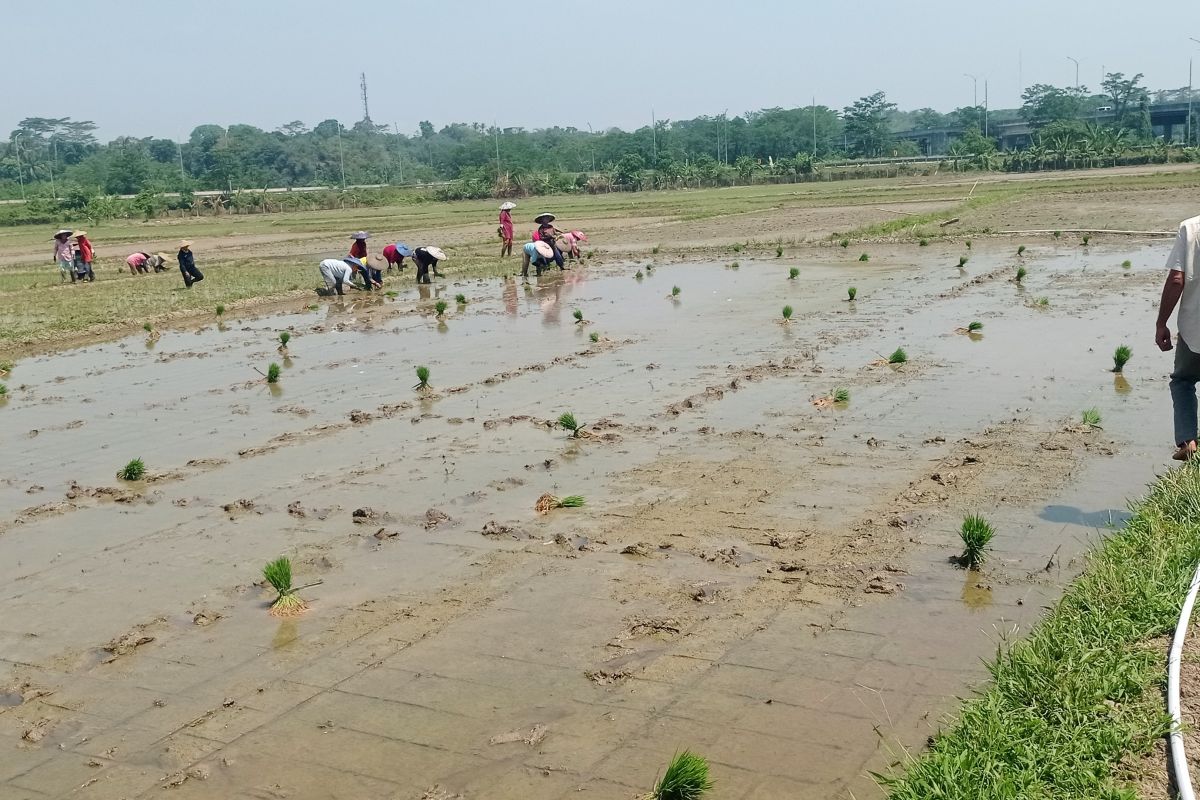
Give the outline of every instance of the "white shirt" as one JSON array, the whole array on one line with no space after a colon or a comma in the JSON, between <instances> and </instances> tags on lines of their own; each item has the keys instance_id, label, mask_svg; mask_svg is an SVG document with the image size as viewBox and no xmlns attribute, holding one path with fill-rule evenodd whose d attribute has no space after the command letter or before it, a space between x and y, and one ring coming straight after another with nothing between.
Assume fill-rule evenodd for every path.
<instances>
[{"instance_id":1,"label":"white shirt","mask_svg":"<svg viewBox=\"0 0 1200 800\"><path fill-rule=\"evenodd\" d=\"M340 259L325 259L320 264L320 272L325 279L327 284L331 289L340 276L343 283L350 283L354 271L350 265Z\"/></svg>"},{"instance_id":2,"label":"white shirt","mask_svg":"<svg viewBox=\"0 0 1200 800\"><path fill-rule=\"evenodd\" d=\"M1196 269L1200 254L1200 215L1183 221L1180 225L1176 240L1166 265L1169 270L1182 272L1184 276L1184 287L1178 308L1177 325L1180 337L1189 348L1195 352L1200 352L1200 276L1196 276Z\"/></svg>"}]
</instances>

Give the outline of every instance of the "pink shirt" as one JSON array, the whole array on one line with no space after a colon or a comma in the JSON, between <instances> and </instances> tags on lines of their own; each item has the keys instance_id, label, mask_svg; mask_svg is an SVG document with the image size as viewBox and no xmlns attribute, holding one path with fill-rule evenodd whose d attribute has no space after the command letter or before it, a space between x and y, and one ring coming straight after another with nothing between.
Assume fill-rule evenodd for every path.
<instances>
[{"instance_id":1,"label":"pink shirt","mask_svg":"<svg viewBox=\"0 0 1200 800\"><path fill-rule=\"evenodd\" d=\"M72 262L74 259L72 243L68 239L67 241L55 240L54 255L56 261L63 261Z\"/></svg>"},{"instance_id":2,"label":"pink shirt","mask_svg":"<svg viewBox=\"0 0 1200 800\"><path fill-rule=\"evenodd\" d=\"M139 252L130 255L126 260L127 265L136 268L141 267L147 259L146 255Z\"/></svg>"}]
</instances>

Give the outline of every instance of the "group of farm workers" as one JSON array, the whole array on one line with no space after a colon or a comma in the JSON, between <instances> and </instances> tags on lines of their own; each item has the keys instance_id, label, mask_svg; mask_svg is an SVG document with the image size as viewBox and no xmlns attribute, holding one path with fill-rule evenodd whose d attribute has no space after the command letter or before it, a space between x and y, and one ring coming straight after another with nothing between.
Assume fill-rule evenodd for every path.
<instances>
[{"instance_id":1,"label":"group of farm workers","mask_svg":"<svg viewBox=\"0 0 1200 800\"><path fill-rule=\"evenodd\" d=\"M565 269L565 255L573 260L581 258L579 244L587 242L587 236L580 230L562 231L554 226L555 214L543 213L533 219L539 225L534 231L530 241L523 246L522 277L527 277L531 263L539 276L553 263L561 270ZM511 256L514 230L511 212L517 205L510 201L500 205L499 226L497 232L502 242L501 257Z\"/></svg>"},{"instance_id":2,"label":"group of farm workers","mask_svg":"<svg viewBox=\"0 0 1200 800\"><path fill-rule=\"evenodd\" d=\"M366 291L383 288L383 271L372 265L367 244L370 234L365 231L359 231L351 235L352 244L348 255L340 259L334 258L321 260L319 268L327 292L343 296L345 287ZM446 259L446 254L440 248L433 246L423 246L412 248L403 243L398 242L384 247L379 261L384 262L389 273L393 268L400 270L405 268L404 259L411 258L416 267L416 283L431 284L431 275L443 277L437 268L438 264Z\"/></svg>"},{"instance_id":3,"label":"group of farm workers","mask_svg":"<svg viewBox=\"0 0 1200 800\"><path fill-rule=\"evenodd\" d=\"M53 257L60 271L60 280L63 284L69 278L72 283L95 282L94 261L97 254L88 237L87 231L73 231L69 229L61 229L53 235L54 246ZM154 254L140 251L131 254L124 260L132 275L166 272L169 256L164 253ZM195 264L195 259L191 249L192 241L182 240L176 258L186 289L205 278Z\"/></svg>"}]
</instances>

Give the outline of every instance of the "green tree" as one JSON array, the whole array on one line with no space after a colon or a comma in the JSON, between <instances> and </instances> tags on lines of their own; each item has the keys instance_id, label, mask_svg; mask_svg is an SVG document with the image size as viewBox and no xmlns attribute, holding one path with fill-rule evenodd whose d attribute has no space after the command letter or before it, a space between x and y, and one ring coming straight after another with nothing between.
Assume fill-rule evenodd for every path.
<instances>
[{"instance_id":1,"label":"green tree","mask_svg":"<svg viewBox=\"0 0 1200 800\"><path fill-rule=\"evenodd\" d=\"M877 157L883 153L891 141L888 114L896 109L896 105L887 101L885 92L878 92L872 95L863 97L843 110L843 118L846 134L850 141L852 152L856 155L866 157Z\"/></svg>"},{"instance_id":2,"label":"green tree","mask_svg":"<svg viewBox=\"0 0 1200 800\"><path fill-rule=\"evenodd\" d=\"M1034 127L1041 127L1051 123L1076 120L1082 113L1088 93L1085 87L1058 88L1047 84L1034 84L1026 89L1022 95L1023 103L1020 112L1021 117Z\"/></svg>"}]
</instances>

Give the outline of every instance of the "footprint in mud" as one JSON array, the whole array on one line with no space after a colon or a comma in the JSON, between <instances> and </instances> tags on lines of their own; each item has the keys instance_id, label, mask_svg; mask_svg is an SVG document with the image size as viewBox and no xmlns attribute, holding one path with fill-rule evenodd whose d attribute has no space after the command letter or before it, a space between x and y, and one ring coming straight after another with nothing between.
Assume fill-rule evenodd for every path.
<instances>
[{"instance_id":1,"label":"footprint in mud","mask_svg":"<svg viewBox=\"0 0 1200 800\"><path fill-rule=\"evenodd\" d=\"M258 509L253 501L243 498L222 506L223 511L228 515L231 521L252 513L262 515L264 510Z\"/></svg>"}]
</instances>

